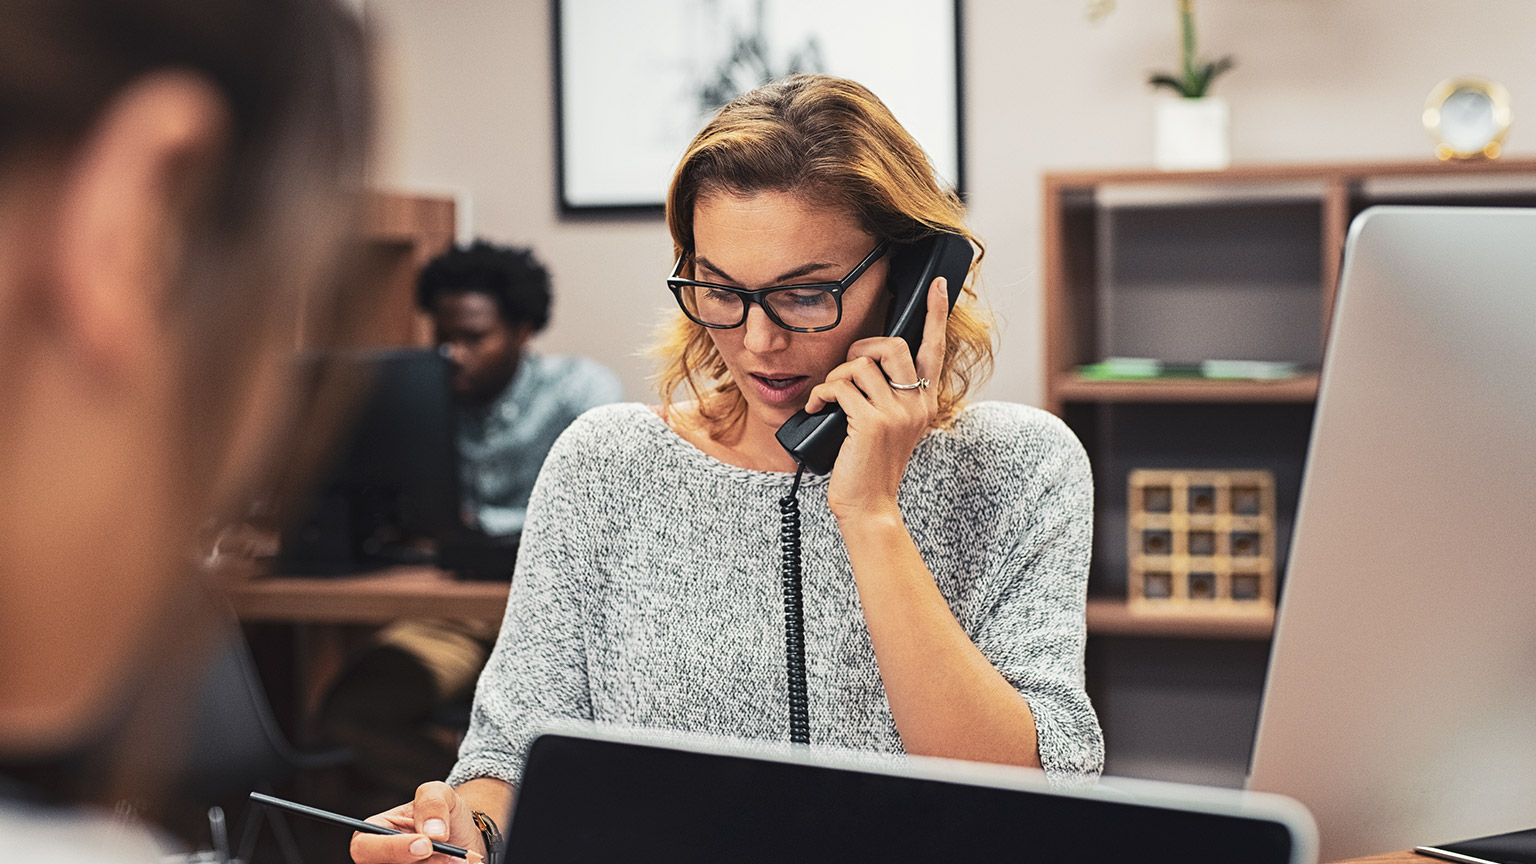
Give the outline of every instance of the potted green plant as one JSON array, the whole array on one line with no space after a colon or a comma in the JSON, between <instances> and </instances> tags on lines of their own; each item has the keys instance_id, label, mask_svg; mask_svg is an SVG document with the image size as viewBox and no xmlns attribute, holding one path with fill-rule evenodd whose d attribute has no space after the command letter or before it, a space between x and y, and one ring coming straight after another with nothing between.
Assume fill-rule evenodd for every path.
<instances>
[{"instance_id":1,"label":"potted green plant","mask_svg":"<svg viewBox=\"0 0 1536 864\"><path fill-rule=\"evenodd\" d=\"M1198 99L1207 98L1216 78L1235 65L1235 59L1229 55L1210 61L1201 61L1196 50L1196 35L1193 0L1178 0L1181 37L1180 65L1178 74L1156 73L1149 77L1149 83L1154 87L1164 87L1187 99Z\"/></svg>"},{"instance_id":2,"label":"potted green plant","mask_svg":"<svg viewBox=\"0 0 1536 864\"><path fill-rule=\"evenodd\" d=\"M1156 106L1154 148L1154 164L1167 170L1214 170L1225 168L1230 162L1229 133L1229 109L1224 99L1209 94L1215 80L1236 64L1231 55L1204 61L1198 54L1193 0L1177 0L1180 29L1180 65L1175 73L1160 72L1150 75L1147 82L1155 89L1165 89L1175 94L1175 98L1160 100ZM1088 15L1096 21L1113 10L1115 0L1089 0Z\"/></svg>"}]
</instances>

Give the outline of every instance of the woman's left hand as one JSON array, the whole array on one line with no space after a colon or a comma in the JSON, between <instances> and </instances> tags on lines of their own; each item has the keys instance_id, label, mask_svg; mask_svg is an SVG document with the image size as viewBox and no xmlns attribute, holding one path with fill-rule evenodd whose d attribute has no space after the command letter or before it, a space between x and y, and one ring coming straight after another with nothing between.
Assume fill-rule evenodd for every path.
<instances>
[{"instance_id":1,"label":"woman's left hand","mask_svg":"<svg viewBox=\"0 0 1536 864\"><path fill-rule=\"evenodd\" d=\"M903 338L885 336L862 339L851 344L846 362L833 369L824 382L811 390L805 411L814 413L829 403L837 403L848 416L848 433L832 470L828 494L829 508L839 521L863 515L899 515L896 502L899 485L914 448L936 414L938 405L937 393L945 355L948 302L945 280L940 276L929 287L923 336L915 361ZM892 383L910 384L927 378L929 387L906 390L893 389Z\"/></svg>"}]
</instances>

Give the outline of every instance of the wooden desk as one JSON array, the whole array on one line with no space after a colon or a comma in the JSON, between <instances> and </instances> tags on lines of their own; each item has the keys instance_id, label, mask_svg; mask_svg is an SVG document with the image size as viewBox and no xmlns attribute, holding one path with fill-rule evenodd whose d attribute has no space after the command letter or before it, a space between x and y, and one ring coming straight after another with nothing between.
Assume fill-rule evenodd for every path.
<instances>
[{"instance_id":1,"label":"wooden desk","mask_svg":"<svg viewBox=\"0 0 1536 864\"><path fill-rule=\"evenodd\" d=\"M501 622L511 584L506 581L461 581L434 567L397 567L360 575L329 577L264 576L257 564L242 563L222 569L221 588L240 621L294 624L295 667L292 671L298 710L293 724L305 734L330 682L335 678L358 642L356 629L376 627L403 618L452 618Z\"/></svg>"},{"instance_id":2,"label":"wooden desk","mask_svg":"<svg viewBox=\"0 0 1536 864\"><path fill-rule=\"evenodd\" d=\"M460 581L433 567L397 567L363 575L332 577L255 576L251 571L231 575L222 587L241 621L268 621L313 624L383 624L404 617L444 617L499 622L503 616L510 584L504 581Z\"/></svg>"},{"instance_id":3,"label":"wooden desk","mask_svg":"<svg viewBox=\"0 0 1536 864\"><path fill-rule=\"evenodd\" d=\"M1336 864L1428 864L1441 860L1435 858L1419 855L1410 850L1352 859Z\"/></svg>"}]
</instances>

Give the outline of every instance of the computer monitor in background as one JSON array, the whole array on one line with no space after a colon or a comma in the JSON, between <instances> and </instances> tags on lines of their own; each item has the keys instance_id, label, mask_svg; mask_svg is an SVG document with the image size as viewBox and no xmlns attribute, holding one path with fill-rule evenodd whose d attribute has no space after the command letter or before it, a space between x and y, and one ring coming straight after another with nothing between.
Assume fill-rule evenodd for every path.
<instances>
[{"instance_id":1,"label":"computer monitor in background","mask_svg":"<svg viewBox=\"0 0 1536 864\"><path fill-rule=\"evenodd\" d=\"M323 575L356 572L398 564L433 563L439 541L466 532L460 510L459 471L454 428L450 363L436 351L425 349L317 352L299 358L299 375L314 375L323 365L332 373L356 378L361 388L354 411L307 503L285 520L278 563L279 572L297 575Z\"/></svg>"},{"instance_id":2,"label":"computer monitor in background","mask_svg":"<svg viewBox=\"0 0 1536 864\"><path fill-rule=\"evenodd\" d=\"M1309 808L1319 824L1323 860L1330 861L1536 826L1536 210L1380 206L1358 216L1350 230L1255 745L1249 788L1293 796Z\"/></svg>"}]
</instances>

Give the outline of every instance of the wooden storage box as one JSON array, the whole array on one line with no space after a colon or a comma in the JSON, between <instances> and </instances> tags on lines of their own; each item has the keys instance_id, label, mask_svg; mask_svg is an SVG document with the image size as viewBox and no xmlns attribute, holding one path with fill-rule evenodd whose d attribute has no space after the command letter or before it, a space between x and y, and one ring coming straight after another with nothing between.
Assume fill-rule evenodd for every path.
<instances>
[{"instance_id":1,"label":"wooden storage box","mask_svg":"<svg viewBox=\"0 0 1536 864\"><path fill-rule=\"evenodd\" d=\"M1251 613L1258 610L1272 611L1276 601L1275 506L1274 477L1269 471L1158 470L1136 469L1128 475L1128 599L1132 609L1170 611Z\"/></svg>"}]
</instances>

